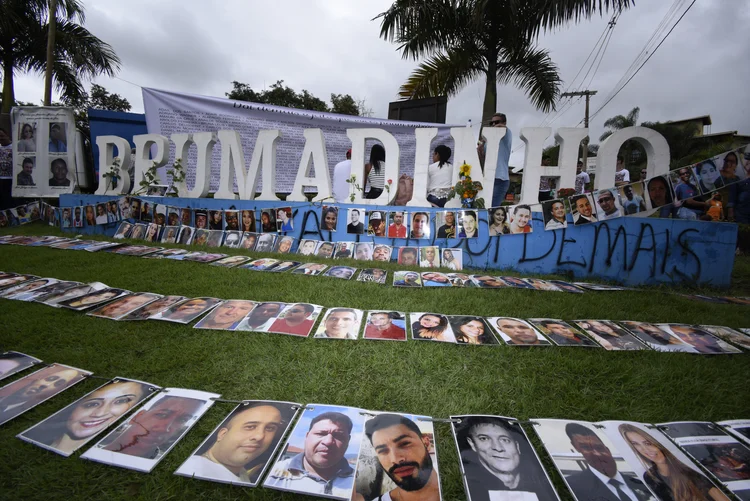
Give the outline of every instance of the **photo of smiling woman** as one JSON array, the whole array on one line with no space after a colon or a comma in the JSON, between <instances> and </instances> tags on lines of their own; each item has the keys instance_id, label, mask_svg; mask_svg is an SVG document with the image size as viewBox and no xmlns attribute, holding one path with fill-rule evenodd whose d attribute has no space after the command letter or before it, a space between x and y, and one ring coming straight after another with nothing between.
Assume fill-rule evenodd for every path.
<instances>
[{"instance_id":1,"label":"photo of smiling woman","mask_svg":"<svg viewBox=\"0 0 750 501\"><path fill-rule=\"evenodd\" d=\"M456 342L460 344L481 345L488 345L499 344L497 340L493 335L490 328L486 324L483 318L479 317L465 316L449 316L451 326L455 334Z\"/></svg>"},{"instance_id":2,"label":"photo of smiling woman","mask_svg":"<svg viewBox=\"0 0 750 501\"><path fill-rule=\"evenodd\" d=\"M102 386L18 435L23 440L29 442L67 457L83 446L148 397L158 388L148 383L132 380L118 378Z\"/></svg>"},{"instance_id":3,"label":"photo of smiling woman","mask_svg":"<svg viewBox=\"0 0 750 501\"><path fill-rule=\"evenodd\" d=\"M456 343L456 339L452 331L446 316L432 313L411 313L410 318L411 322L412 338L416 340L425 340Z\"/></svg>"}]
</instances>

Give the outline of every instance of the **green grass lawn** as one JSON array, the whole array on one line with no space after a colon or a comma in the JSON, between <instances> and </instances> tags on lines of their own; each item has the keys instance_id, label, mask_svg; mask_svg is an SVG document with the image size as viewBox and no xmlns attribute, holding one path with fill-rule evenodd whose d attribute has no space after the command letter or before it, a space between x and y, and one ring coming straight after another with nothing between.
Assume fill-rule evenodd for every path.
<instances>
[{"instance_id":1,"label":"green grass lawn","mask_svg":"<svg viewBox=\"0 0 750 501\"><path fill-rule=\"evenodd\" d=\"M294 338L281 335L198 330L165 322L115 322L38 304L0 300L0 347L92 371L99 376L124 376L167 386L218 392L228 399L266 399L354 406L373 410L418 413L437 417L474 413L530 418L615 419L648 422L750 418L750 354L716 357L650 352L622 352L569 348L474 347L425 342L339 341ZM54 249L0 246L0 270L80 281L99 281L133 291L240 299L312 302L320 305L494 316L585 318L714 324L750 328L750 306L705 304L661 291L697 292L693 289L650 288L645 291L569 294L525 290L405 289L352 281L218 268L203 264ZM0 499L308 499L301 496L261 488L247 489L178 477L172 474L234 405L218 402L149 475L79 460L80 452L67 459L16 439L15 435L100 385L101 380L88 380L0 427ZM444 500L465 499L454 441L448 424L435 424ZM701 293L750 295L750 257L736 260L733 287L729 292L700 289ZM36 223L10 232L28 234L58 234L56 230ZM565 492L562 480L538 447L558 491ZM389 278L401 266L389 264Z\"/></svg>"}]
</instances>

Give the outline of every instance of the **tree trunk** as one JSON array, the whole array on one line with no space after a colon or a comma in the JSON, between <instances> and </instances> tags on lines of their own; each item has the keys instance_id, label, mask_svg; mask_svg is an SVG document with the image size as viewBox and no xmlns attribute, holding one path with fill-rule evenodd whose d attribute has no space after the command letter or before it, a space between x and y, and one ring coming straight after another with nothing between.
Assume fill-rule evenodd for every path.
<instances>
[{"instance_id":1,"label":"tree trunk","mask_svg":"<svg viewBox=\"0 0 750 501\"><path fill-rule=\"evenodd\" d=\"M497 62L493 59L488 59L488 69L486 75L486 80L485 95L483 105L482 120L482 124L486 126L489 120L496 111L497 101Z\"/></svg>"},{"instance_id":2,"label":"tree trunk","mask_svg":"<svg viewBox=\"0 0 750 501\"><path fill-rule=\"evenodd\" d=\"M13 78L13 63L7 60L3 62L3 89L2 93L3 103L1 112L4 114L9 113L11 108L15 104Z\"/></svg>"}]
</instances>

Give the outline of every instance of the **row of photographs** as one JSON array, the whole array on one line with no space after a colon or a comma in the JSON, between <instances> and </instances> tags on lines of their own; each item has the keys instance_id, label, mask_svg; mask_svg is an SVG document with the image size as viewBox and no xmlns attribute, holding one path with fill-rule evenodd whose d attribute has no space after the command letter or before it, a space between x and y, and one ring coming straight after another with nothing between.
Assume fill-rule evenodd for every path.
<instances>
[{"instance_id":1,"label":"row of photographs","mask_svg":"<svg viewBox=\"0 0 750 501\"><path fill-rule=\"evenodd\" d=\"M136 245L126 245L116 242L82 240L53 236L28 236L6 235L0 237L0 244L10 244L34 247L45 246L58 249L85 250L90 252L105 251L123 255L142 257L150 259L164 259L205 263L209 263L213 266L231 268L236 267L257 271L277 273L289 271L293 274L321 276L350 280L356 275L357 268L346 266L331 266L321 263L304 263L297 261L268 258L255 259L245 256L219 253L191 252L184 249L155 247ZM587 291L633 291L638 289L621 286L580 282L569 283L564 281L479 274L429 272L395 271L392 284L397 287L471 287L487 289L499 289L512 288L575 293L583 293ZM419 264L424 267L432 267L430 258L441 255L439 247L402 247L397 249L400 264L407 265ZM714 296L677 294L682 297L717 304L733 304L750 305L750 297ZM367 268L360 271L356 281L386 284L387 271L379 268ZM443 267L453 268L447 257L454 257L460 263L461 249L442 249ZM330 242L317 242L314 248L319 249L326 243L336 248L335 244ZM376 244L373 256L380 256ZM319 258L323 254L315 253ZM420 255L426 259L417 259ZM279 241L275 241L278 249Z\"/></svg>"},{"instance_id":2,"label":"row of photographs","mask_svg":"<svg viewBox=\"0 0 750 501\"><path fill-rule=\"evenodd\" d=\"M364 329L362 339L407 341L407 330L411 331L411 339L469 345L556 346L602 347L612 351L653 349L658 351L706 354L734 354L743 352L737 346L750 350L750 329L737 330L722 326L586 319L569 322L559 319L540 318L524 319L498 316L488 317L442 314L433 312L365 311L347 307L324 308L311 303L287 303L274 301L226 300L210 297L165 296L147 292L133 292L96 282L88 284L34 276L0 272L0 298L23 301L32 301L76 311L86 311L89 316L121 321L156 320L187 324L199 319L193 328L214 330L263 332L306 337L357 340Z\"/></svg>"},{"instance_id":3,"label":"row of photographs","mask_svg":"<svg viewBox=\"0 0 750 501\"><path fill-rule=\"evenodd\" d=\"M421 415L375 411L334 405L256 400L241 401L174 472L179 476L249 487L262 486L296 493L343 500L403 499L442 500L434 418ZM528 420L576 500L647 501L699 500L730 501L724 489L741 500L750 500L750 419L717 422L673 422L656 425L625 421L592 422L554 419ZM79 457L148 474L222 395L180 388L161 388L151 383L117 377L17 435L19 439L68 457L119 422L117 426ZM513 418L491 415L458 415L449 417L467 497L470 501L555 501L561 499L520 421ZM84 370L55 363L0 388L0 422L5 423L93 374ZM0 353L0 380L41 362L36 358L16 352ZM62 384L42 385L52 377Z\"/></svg>"}]
</instances>

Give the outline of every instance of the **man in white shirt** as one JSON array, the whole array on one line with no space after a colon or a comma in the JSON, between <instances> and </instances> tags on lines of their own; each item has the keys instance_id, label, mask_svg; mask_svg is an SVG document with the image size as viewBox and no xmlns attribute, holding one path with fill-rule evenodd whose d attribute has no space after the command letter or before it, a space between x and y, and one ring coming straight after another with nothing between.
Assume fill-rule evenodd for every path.
<instances>
[{"instance_id":1,"label":"man in white shirt","mask_svg":"<svg viewBox=\"0 0 750 501\"><path fill-rule=\"evenodd\" d=\"M581 194L586 192L586 186L590 181L590 177L587 172L583 170L583 162L579 160L577 166L577 173L575 181L575 194Z\"/></svg>"},{"instance_id":2,"label":"man in white shirt","mask_svg":"<svg viewBox=\"0 0 750 501\"><path fill-rule=\"evenodd\" d=\"M333 177L333 196L337 203L342 203L349 202L350 187L350 183L347 183L347 179L349 179L351 174L351 148L346 153L346 160L342 161L335 165Z\"/></svg>"},{"instance_id":3,"label":"man in white shirt","mask_svg":"<svg viewBox=\"0 0 750 501\"><path fill-rule=\"evenodd\" d=\"M619 155L618 154L616 166L615 181L615 186L619 186L630 182L630 175L629 171L625 168L623 156Z\"/></svg>"}]
</instances>

